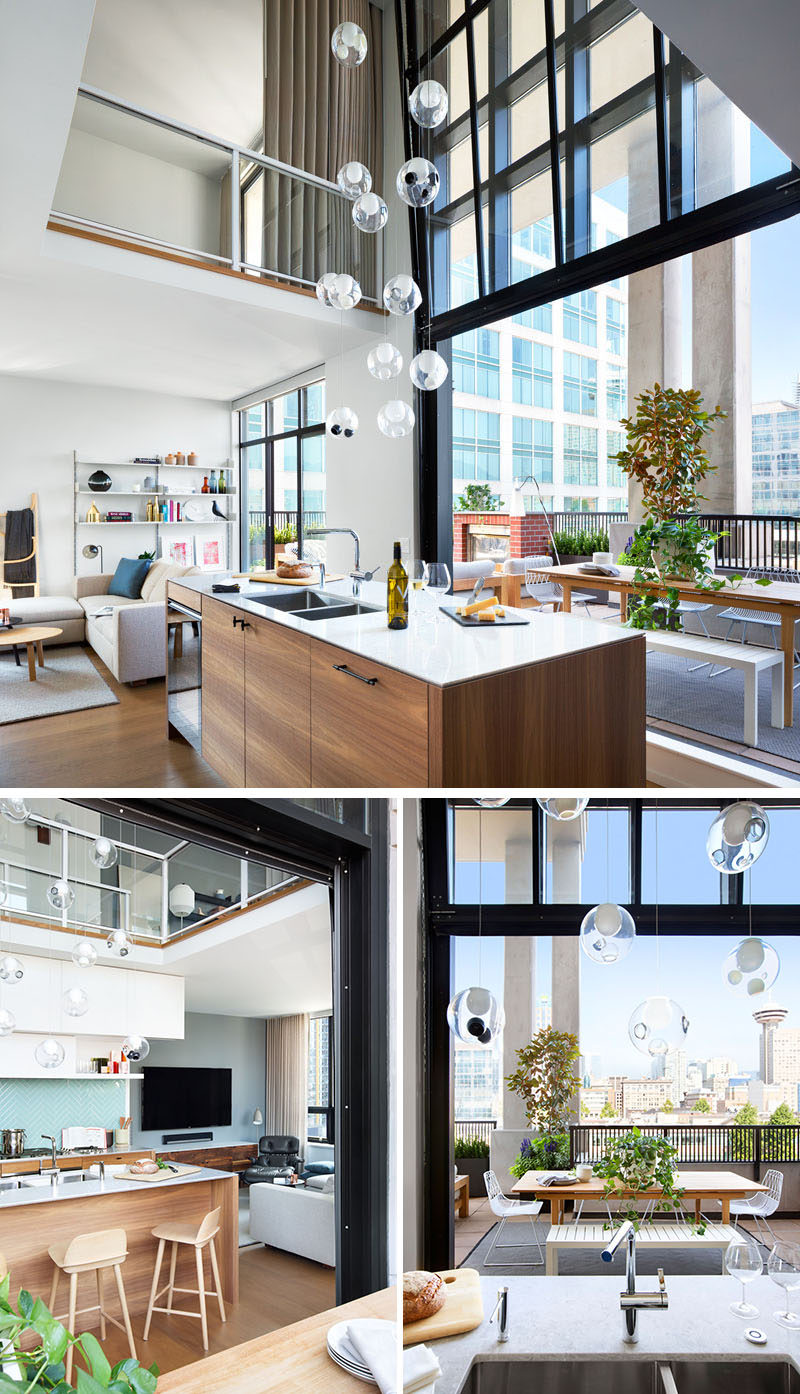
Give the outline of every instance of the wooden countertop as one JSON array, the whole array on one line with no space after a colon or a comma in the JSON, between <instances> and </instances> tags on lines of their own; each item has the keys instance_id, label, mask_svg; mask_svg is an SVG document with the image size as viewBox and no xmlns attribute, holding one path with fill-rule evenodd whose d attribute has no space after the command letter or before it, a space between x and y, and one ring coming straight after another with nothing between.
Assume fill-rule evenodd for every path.
<instances>
[{"instance_id":1,"label":"wooden countertop","mask_svg":"<svg viewBox=\"0 0 800 1394\"><path fill-rule=\"evenodd\" d=\"M355 1394L365 1386L334 1363L327 1353L325 1339L327 1330L338 1321L367 1317L397 1319L396 1289L387 1289L335 1308L165 1374L158 1382L158 1394L283 1394L297 1390L320 1390L327 1394Z\"/></svg>"}]
</instances>

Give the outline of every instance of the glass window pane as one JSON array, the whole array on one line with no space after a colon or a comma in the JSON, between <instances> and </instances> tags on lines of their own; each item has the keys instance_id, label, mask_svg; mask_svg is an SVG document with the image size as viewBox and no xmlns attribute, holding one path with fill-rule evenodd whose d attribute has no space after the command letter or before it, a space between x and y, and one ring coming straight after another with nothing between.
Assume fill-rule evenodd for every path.
<instances>
[{"instance_id":1,"label":"glass window pane","mask_svg":"<svg viewBox=\"0 0 800 1394\"><path fill-rule=\"evenodd\" d=\"M582 829L580 819L569 825L559 825L544 817L545 851L545 899L548 904L566 900L590 906L607 901L626 905L630 899L629 835L629 816L627 808L590 807L584 816ZM579 845L583 841L582 856L576 860L573 854L576 841Z\"/></svg>"},{"instance_id":2,"label":"glass window pane","mask_svg":"<svg viewBox=\"0 0 800 1394\"><path fill-rule=\"evenodd\" d=\"M451 872L453 884L453 901L463 903L531 903L533 899L533 868L532 813L530 809L484 809L455 807L453 815L453 846L451 850ZM479 845L481 850L482 868L479 858Z\"/></svg>"},{"instance_id":3,"label":"glass window pane","mask_svg":"<svg viewBox=\"0 0 800 1394\"><path fill-rule=\"evenodd\" d=\"M267 560L266 543L266 509L265 446L261 444L242 448L241 488L244 496L243 505L247 512L248 524L249 549L245 564L247 570L264 569Z\"/></svg>"},{"instance_id":4,"label":"glass window pane","mask_svg":"<svg viewBox=\"0 0 800 1394\"><path fill-rule=\"evenodd\" d=\"M496 1124L501 1127L503 1115L503 1034L501 1030L488 1048L477 1050L456 1043L454 1053L454 1115L456 1123L456 1135L462 1137L487 1136L487 1131L479 1125ZM481 940L480 948L476 939L456 939L453 951L453 979L456 992L479 982L502 1001L504 994L505 941L500 937Z\"/></svg>"},{"instance_id":5,"label":"glass window pane","mask_svg":"<svg viewBox=\"0 0 800 1394\"><path fill-rule=\"evenodd\" d=\"M297 540L297 439L293 437L276 441L273 447L273 461L274 525L276 553L281 554Z\"/></svg>"},{"instance_id":6,"label":"glass window pane","mask_svg":"<svg viewBox=\"0 0 800 1394\"><path fill-rule=\"evenodd\" d=\"M590 54L590 75L591 109L595 112L614 98L643 82L652 82L654 70L653 27L651 22L644 14L636 13L591 46Z\"/></svg>"},{"instance_id":7,"label":"glass window pane","mask_svg":"<svg viewBox=\"0 0 800 1394\"><path fill-rule=\"evenodd\" d=\"M325 457L326 439L324 433L301 439L301 459L303 502L303 529L324 525L326 521L326 490ZM311 538L304 545L304 555L326 561L325 538Z\"/></svg>"},{"instance_id":8,"label":"glass window pane","mask_svg":"<svg viewBox=\"0 0 800 1394\"><path fill-rule=\"evenodd\" d=\"M591 144L592 197L592 220L607 227L621 238L654 226L660 219L658 184L655 111L651 109Z\"/></svg>"},{"instance_id":9,"label":"glass window pane","mask_svg":"<svg viewBox=\"0 0 800 1394\"><path fill-rule=\"evenodd\" d=\"M298 429L300 424L299 411L299 393L295 391L270 400L270 433L274 435Z\"/></svg>"},{"instance_id":10,"label":"glass window pane","mask_svg":"<svg viewBox=\"0 0 800 1394\"><path fill-rule=\"evenodd\" d=\"M245 409L240 415L242 436L242 440L252 440L264 438L266 432L267 408L265 401Z\"/></svg>"},{"instance_id":11,"label":"glass window pane","mask_svg":"<svg viewBox=\"0 0 800 1394\"><path fill-rule=\"evenodd\" d=\"M324 381L312 385L302 390L303 426L309 426L324 422L326 414L325 401L325 385Z\"/></svg>"},{"instance_id":12,"label":"glass window pane","mask_svg":"<svg viewBox=\"0 0 800 1394\"><path fill-rule=\"evenodd\" d=\"M662 807L657 811L648 808L643 811L642 882L642 902L714 904L721 901L720 875L711 865L706 852L706 835L716 812L712 809L668 808Z\"/></svg>"}]
</instances>

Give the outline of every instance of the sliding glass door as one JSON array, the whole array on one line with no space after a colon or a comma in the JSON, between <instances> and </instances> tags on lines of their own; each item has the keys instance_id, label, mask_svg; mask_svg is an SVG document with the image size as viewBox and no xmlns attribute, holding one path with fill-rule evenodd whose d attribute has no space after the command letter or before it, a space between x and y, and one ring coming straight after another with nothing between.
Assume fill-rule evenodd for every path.
<instances>
[{"instance_id":1,"label":"sliding glass door","mask_svg":"<svg viewBox=\"0 0 800 1394\"><path fill-rule=\"evenodd\" d=\"M325 457L325 383L321 382L274 397L239 412L240 457L243 500L242 517L242 563L250 571L272 568L279 556L325 555L322 538L306 544L307 529L326 523Z\"/></svg>"}]
</instances>

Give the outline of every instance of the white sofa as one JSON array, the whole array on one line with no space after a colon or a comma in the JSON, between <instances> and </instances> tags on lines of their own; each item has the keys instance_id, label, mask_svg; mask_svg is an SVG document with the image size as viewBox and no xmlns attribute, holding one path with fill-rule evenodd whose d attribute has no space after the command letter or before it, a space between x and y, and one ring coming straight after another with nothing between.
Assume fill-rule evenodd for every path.
<instances>
[{"instance_id":1,"label":"white sofa","mask_svg":"<svg viewBox=\"0 0 800 1394\"><path fill-rule=\"evenodd\" d=\"M75 581L75 597L85 616L86 640L118 681L123 683L138 682L164 676L166 668L165 618L166 586L168 580L200 572L197 567L185 567L166 561L153 562L145 580L140 598L129 598L111 593L109 587L114 575L107 573L78 577ZM97 613L110 607L111 614Z\"/></svg>"},{"instance_id":2,"label":"white sofa","mask_svg":"<svg viewBox=\"0 0 800 1394\"><path fill-rule=\"evenodd\" d=\"M74 596L24 596L13 600L10 609L12 615L26 625L55 626L62 631L60 635L43 641L46 647L84 641L86 620L85 613L81 605Z\"/></svg>"},{"instance_id":3,"label":"white sofa","mask_svg":"<svg viewBox=\"0 0 800 1394\"><path fill-rule=\"evenodd\" d=\"M250 1215L250 1235L255 1240L331 1267L336 1263L335 1246L334 1193L298 1186L285 1186L257 1182L249 1187Z\"/></svg>"}]
</instances>

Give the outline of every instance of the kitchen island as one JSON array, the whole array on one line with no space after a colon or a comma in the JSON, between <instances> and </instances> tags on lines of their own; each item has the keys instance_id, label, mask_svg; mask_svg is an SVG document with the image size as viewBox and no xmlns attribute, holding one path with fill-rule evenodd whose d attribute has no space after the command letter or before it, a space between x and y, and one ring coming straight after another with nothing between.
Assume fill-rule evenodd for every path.
<instances>
[{"instance_id":1,"label":"kitchen island","mask_svg":"<svg viewBox=\"0 0 800 1394\"><path fill-rule=\"evenodd\" d=\"M212 594L213 576L186 577L168 584L169 597L202 613L202 755L232 787L636 787L645 781L645 646L642 634L569 615L520 612L529 623L466 629L433 608L433 597L424 597L430 613L413 613L406 631L387 629L384 587L376 582L363 584L359 612L329 617L325 608L334 599L355 610L350 579L311 589L317 598L313 619L271 605L290 606L290 587L242 582L239 594Z\"/></svg>"},{"instance_id":2,"label":"kitchen island","mask_svg":"<svg viewBox=\"0 0 800 1394\"><path fill-rule=\"evenodd\" d=\"M478 1328L463 1335L429 1342L443 1369L435 1394L525 1394L540 1387L550 1394L601 1394L605 1391L624 1391L628 1394L666 1394L655 1365L670 1363L678 1393L730 1389L790 1390L800 1386L800 1333L780 1327L771 1314L784 1306L784 1295L765 1274L747 1286L747 1300L757 1306L759 1315L746 1322L732 1313L729 1304L740 1296L739 1284L725 1276L666 1276L669 1307L638 1312L638 1344L630 1347L623 1342L623 1317L618 1300L625 1280L620 1256L614 1276L509 1277L503 1274L481 1280L485 1319ZM499 1287L508 1287L508 1342L498 1342L498 1324L488 1324ZM743 1362L771 1362L771 1382L750 1382ZM768 1340L765 1346L750 1345L744 1335L752 1326L763 1330ZM782 1379L774 1362L790 1361L794 1383ZM653 1276L638 1275L637 1290L651 1290L658 1282ZM697 1369L698 1364L709 1365L708 1380Z\"/></svg>"},{"instance_id":3,"label":"kitchen island","mask_svg":"<svg viewBox=\"0 0 800 1394\"><path fill-rule=\"evenodd\" d=\"M145 1313L152 1280L157 1244L151 1233L153 1227L166 1221L199 1224L206 1212L221 1206L221 1229L216 1241L224 1300L234 1304L238 1298L238 1177L233 1174L204 1168L182 1175L171 1173L157 1183L109 1175L102 1180L88 1172L62 1172L55 1186L47 1175L28 1177L18 1189L0 1190L0 1247L11 1274L12 1294L23 1288L47 1300L54 1268L47 1249L54 1243L67 1241L80 1234L121 1226L127 1233L128 1256L122 1270L130 1314ZM88 1304L82 1293L79 1288L79 1306ZM97 1321L97 1313L92 1313L87 1322ZM80 1282L93 1283L92 1274Z\"/></svg>"},{"instance_id":4,"label":"kitchen island","mask_svg":"<svg viewBox=\"0 0 800 1394\"><path fill-rule=\"evenodd\" d=\"M397 1319L397 1297L395 1289L386 1289L324 1312L165 1374L158 1380L158 1394L291 1394L295 1391L318 1391L322 1394L356 1394L365 1385L337 1365L326 1352L326 1332L338 1322L362 1318Z\"/></svg>"}]
</instances>

